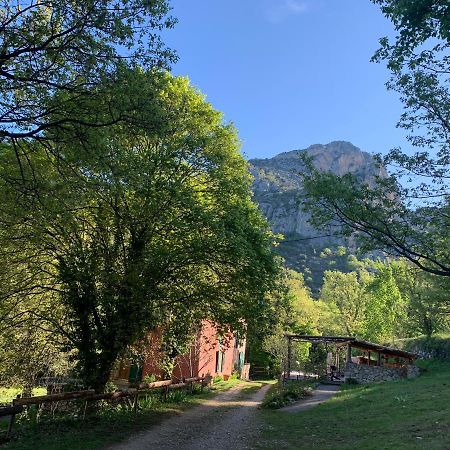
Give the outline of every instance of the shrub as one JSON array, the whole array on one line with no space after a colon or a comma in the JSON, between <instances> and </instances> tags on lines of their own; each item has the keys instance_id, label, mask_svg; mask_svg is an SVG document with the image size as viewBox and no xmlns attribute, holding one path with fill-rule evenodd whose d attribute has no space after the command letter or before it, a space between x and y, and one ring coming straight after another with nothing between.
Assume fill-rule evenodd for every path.
<instances>
[{"instance_id":1,"label":"shrub","mask_svg":"<svg viewBox=\"0 0 450 450\"><path fill-rule=\"evenodd\" d=\"M437 334L429 338L424 336L410 339L404 339L396 343L400 348L417 354L421 359L429 359L450 360L450 335L446 334Z\"/></svg>"},{"instance_id":2,"label":"shrub","mask_svg":"<svg viewBox=\"0 0 450 450\"><path fill-rule=\"evenodd\" d=\"M156 375L152 374L148 374L143 378L143 382L146 383L152 383L156 381Z\"/></svg>"},{"instance_id":3,"label":"shrub","mask_svg":"<svg viewBox=\"0 0 450 450\"><path fill-rule=\"evenodd\" d=\"M298 381L278 382L268 393L262 404L263 408L277 409L296 401L311 395L312 388L311 387L311 383Z\"/></svg>"},{"instance_id":4,"label":"shrub","mask_svg":"<svg viewBox=\"0 0 450 450\"><path fill-rule=\"evenodd\" d=\"M105 385L104 389L104 393L108 393L115 392L117 390L117 386L111 381L108 381Z\"/></svg>"}]
</instances>

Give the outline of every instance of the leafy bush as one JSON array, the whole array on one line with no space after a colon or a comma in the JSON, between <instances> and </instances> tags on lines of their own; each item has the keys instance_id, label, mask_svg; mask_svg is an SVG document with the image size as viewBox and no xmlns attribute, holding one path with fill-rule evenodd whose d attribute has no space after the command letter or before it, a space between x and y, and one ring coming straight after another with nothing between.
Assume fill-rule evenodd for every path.
<instances>
[{"instance_id":1,"label":"leafy bush","mask_svg":"<svg viewBox=\"0 0 450 450\"><path fill-rule=\"evenodd\" d=\"M224 381L223 376L219 375L213 377L213 384L218 383Z\"/></svg>"},{"instance_id":2,"label":"leafy bush","mask_svg":"<svg viewBox=\"0 0 450 450\"><path fill-rule=\"evenodd\" d=\"M287 382L279 382L270 390L262 404L263 408L277 409L296 401L311 395L312 388L310 382L292 381Z\"/></svg>"},{"instance_id":3,"label":"leafy bush","mask_svg":"<svg viewBox=\"0 0 450 450\"><path fill-rule=\"evenodd\" d=\"M146 383L152 383L156 381L156 376L153 374L148 374L143 378L143 382Z\"/></svg>"},{"instance_id":4,"label":"leafy bush","mask_svg":"<svg viewBox=\"0 0 450 450\"><path fill-rule=\"evenodd\" d=\"M450 335L446 334L437 334L431 337L424 337L426 336L410 339L406 339L396 342L396 345L400 348L416 354L423 359L429 359L450 360Z\"/></svg>"},{"instance_id":5,"label":"leafy bush","mask_svg":"<svg viewBox=\"0 0 450 450\"><path fill-rule=\"evenodd\" d=\"M117 386L111 381L108 381L105 385L104 389L104 393L108 393L115 392L117 390Z\"/></svg>"}]
</instances>

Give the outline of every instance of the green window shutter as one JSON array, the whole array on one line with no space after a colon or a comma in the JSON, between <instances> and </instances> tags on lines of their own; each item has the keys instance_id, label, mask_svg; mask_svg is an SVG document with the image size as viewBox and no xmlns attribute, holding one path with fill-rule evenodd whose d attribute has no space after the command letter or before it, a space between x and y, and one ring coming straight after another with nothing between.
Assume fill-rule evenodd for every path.
<instances>
[{"instance_id":1,"label":"green window shutter","mask_svg":"<svg viewBox=\"0 0 450 450\"><path fill-rule=\"evenodd\" d=\"M142 367L139 366L135 364L132 364L130 368L129 380L127 381L132 382L136 382L141 381L142 375Z\"/></svg>"},{"instance_id":2,"label":"green window shutter","mask_svg":"<svg viewBox=\"0 0 450 450\"><path fill-rule=\"evenodd\" d=\"M239 352L239 361L238 365L239 364L238 368L240 368L237 370L241 370L243 366L244 362L244 352Z\"/></svg>"}]
</instances>

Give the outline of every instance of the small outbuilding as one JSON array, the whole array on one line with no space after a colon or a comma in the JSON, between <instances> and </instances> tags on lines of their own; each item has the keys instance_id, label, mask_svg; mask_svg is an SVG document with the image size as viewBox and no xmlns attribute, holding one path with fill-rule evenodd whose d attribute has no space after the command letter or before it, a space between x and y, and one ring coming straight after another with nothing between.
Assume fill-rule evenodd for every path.
<instances>
[{"instance_id":1,"label":"small outbuilding","mask_svg":"<svg viewBox=\"0 0 450 450\"><path fill-rule=\"evenodd\" d=\"M366 341L358 340L354 337L340 336L315 336L291 334L286 334L287 346L287 358L284 375L288 379L292 378L292 346L294 342L307 342L313 345L323 344L326 354L325 376L329 381L338 383L352 380L359 383L366 383L416 377L419 373L419 369L415 364L416 355L412 353Z\"/></svg>"}]
</instances>

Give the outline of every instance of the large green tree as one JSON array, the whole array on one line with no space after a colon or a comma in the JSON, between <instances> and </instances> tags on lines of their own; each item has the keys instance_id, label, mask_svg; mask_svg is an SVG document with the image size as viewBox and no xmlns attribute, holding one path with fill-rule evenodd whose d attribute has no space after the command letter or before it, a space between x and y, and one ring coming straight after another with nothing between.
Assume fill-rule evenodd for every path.
<instances>
[{"instance_id":1,"label":"large green tree","mask_svg":"<svg viewBox=\"0 0 450 450\"><path fill-rule=\"evenodd\" d=\"M310 198L308 207L312 212L314 222L320 226L339 225L339 232L347 235L354 234L362 238L366 249L378 248L395 255L403 256L421 269L436 275L450 276L450 257L448 242L450 222L449 205L450 147L450 93L449 89L450 63L448 52L450 44L449 19L449 7L447 2L435 0L406 1L392 0L373 0L394 24L397 34L393 39L381 38L381 47L374 56L374 60L387 63L392 75L386 87L399 93L405 109L397 125L406 131L413 150L405 152L398 148L393 149L385 158L380 158L380 163L389 167L392 176L375 180L369 187L350 175L338 177L328 173L320 173L314 169L314 162L310 165L311 171L305 180L306 195Z\"/></svg>"},{"instance_id":2,"label":"large green tree","mask_svg":"<svg viewBox=\"0 0 450 450\"><path fill-rule=\"evenodd\" d=\"M183 78L175 78L164 72L146 72L139 69L121 74L126 82L113 87L125 103L131 97L139 100L139 107L129 113L131 121L94 131L89 127L77 141L73 129L66 130L71 139L49 140L45 146L34 142L24 143L25 149L18 159L12 147L4 146L0 169L2 204L0 215L2 246L2 256L13 267L23 267L30 276L25 287L38 286L45 292L54 292L64 309L65 317L62 325L49 314L44 319L63 334L67 349L75 349L79 372L86 384L100 390L107 381L113 363L127 348L157 326L182 328L206 318L220 324L238 329L246 322L249 326L267 315L267 293L273 288L278 272L278 266L271 249L273 237L250 195L251 180L245 161L239 153L239 142L234 128L223 123L222 116ZM91 100L93 110L98 99L94 96Z\"/></svg>"},{"instance_id":3,"label":"large green tree","mask_svg":"<svg viewBox=\"0 0 450 450\"><path fill-rule=\"evenodd\" d=\"M91 121L85 121L79 114L79 102L86 97L98 96L107 102L109 85L104 82L116 78L119 67L134 67L138 64L146 69L157 66L164 67L176 59L174 53L165 47L160 38L160 30L172 27L175 21L168 14L170 9L166 0L75 0L71 1L53 0L1 0L0 8L0 141L14 142L18 139L49 137L43 131L65 128L67 124L76 124L98 127L126 119L126 114L118 114L116 108L104 109L110 114L96 117L92 114ZM59 101L54 101L56 94Z\"/></svg>"},{"instance_id":4,"label":"large green tree","mask_svg":"<svg viewBox=\"0 0 450 450\"><path fill-rule=\"evenodd\" d=\"M361 335L368 301L367 285L370 281L370 275L364 270L345 273L337 271L325 271L323 285L320 295L322 301L332 307L335 311L335 319L339 325L339 331L349 336Z\"/></svg>"},{"instance_id":5,"label":"large green tree","mask_svg":"<svg viewBox=\"0 0 450 450\"><path fill-rule=\"evenodd\" d=\"M383 263L379 262L375 264L376 272L373 279L367 287L368 299L365 309L365 318L363 328L362 336L366 339L384 343L392 343L394 339L408 336L407 297L403 293L397 283L392 265L388 262Z\"/></svg>"},{"instance_id":6,"label":"large green tree","mask_svg":"<svg viewBox=\"0 0 450 450\"><path fill-rule=\"evenodd\" d=\"M449 315L448 278L436 276L422 271L411 265L403 261L391 262L393 276L395 277L396 283L406 301L406 312L407 316L404 325L405 330L408 336L424 335L429 337L438 332L448 331L449 327Z\"/></svg>"}]
</instances>

